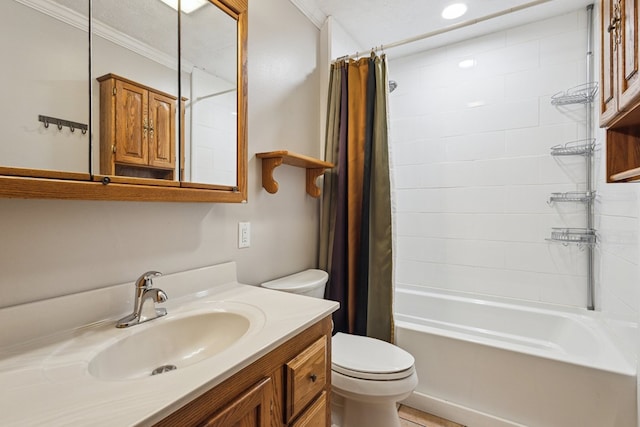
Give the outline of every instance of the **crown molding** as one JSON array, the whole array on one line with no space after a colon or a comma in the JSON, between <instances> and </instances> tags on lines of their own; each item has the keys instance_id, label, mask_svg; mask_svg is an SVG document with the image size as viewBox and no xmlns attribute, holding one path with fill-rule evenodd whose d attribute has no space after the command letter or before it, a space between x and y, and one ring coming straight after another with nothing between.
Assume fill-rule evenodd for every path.
<instances>
[{"instance_id":1,"label":"crown molding","mask_svg":"<svg viewBox=\"0 0 640 427\"><path fill-rule=\"evenodd\" d=\"M321 29L323 25L327 18L327 16L321 9L317 7L314 1L310 0L290 0L292 4L298 8L318 29Z\"/></svg>"},{"instance_id":2,"label":"crown molding","mask_svg":"<svg viewBox=\"0 0 640 427\"><path fill-rule=\"evenodd\" d=\"M134 38L99 21L94 20L92 26L93 34L116 44L133 52L169 68L177 71L177 62L176 58ZM15 0L15 1L83 31L88 33L88 22L87 17L78 12L54 2L51 0ZM182 59L182 70L190 73L194 65Z\"/></svg>"}]
</instances>

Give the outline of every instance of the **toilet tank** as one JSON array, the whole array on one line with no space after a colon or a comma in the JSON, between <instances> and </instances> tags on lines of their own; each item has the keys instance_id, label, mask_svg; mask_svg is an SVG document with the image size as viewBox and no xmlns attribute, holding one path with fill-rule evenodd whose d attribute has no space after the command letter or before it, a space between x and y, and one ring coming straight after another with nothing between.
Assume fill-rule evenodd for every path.
<instances>
[{"instance_id":1,"label":"toilet tank","mask_svg":"<svg viewBox=\"0 0 640 427\"><path fill-rule=\"evenodd\" d=\"M261 284L262 287L287 292L319 298L324 298L325 287L328 279L328 275L326 271L315 269L310 269L269 281Z\"/></svg>"}]
</instances>

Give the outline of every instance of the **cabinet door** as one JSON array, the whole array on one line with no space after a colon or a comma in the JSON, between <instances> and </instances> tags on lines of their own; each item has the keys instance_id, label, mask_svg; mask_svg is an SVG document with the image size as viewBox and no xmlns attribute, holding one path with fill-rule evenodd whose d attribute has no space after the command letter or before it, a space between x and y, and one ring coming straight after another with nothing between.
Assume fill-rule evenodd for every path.
<instances>
[{"instance_id":1,"label":"cabinet door","mask_svg":"<svg viewBox=\"0 0 640 427\"><path fill-rule=\"evenodd\" d=\"M615 2L620 9L620 31L618 43L619 52L618 57L618 110L625 111L637 104L640 93L640 77L638 71L638 0L615 0Z\"/></svg>"},{"instance_id":2,"label":"cabinet door","mask_svg":"<svg viewBox=\"0 0 640 427\"><path fill-rule=\"evenodd\" d=\"M613 10L615 5L618 0L602 0L601 3L601 52L601 86L600 91L601 95L600 110L600 125L603 126L609 123L613 118L617 112L615 77L616 77L616 55L618 50L616 41L619 23L614 21L617 12Z\"/></svg>"},{"instance_id":3,"label":"cabinet door","mask_svg":"<svg viewBox=\"0 0 640 427\"><path fill-rule=\"evenodd\" d=\"M148 119L147 115L148 107L148 92L144 89L126 82L116 80L115 85L116 91L115 110L115 129L116 135L115 150L115 161L119 163L138 165L148 165L148 152L149 154L147 135Z\"/></svg>"},{"instance_id":4,"label":"cabinet door","mask_svg":"<svg viewBox=\"0 0 640 427\"><path fill-rule=\"evenodd\" d=\"M272 399L272 383L270 378L265 378L257 384L235 399L227 406L201 425L203 427L270 427L270 411Z\"/></svg>"},{"instance_id":5,"label":"cabinet door","mask_svg":"<svg viewBox=\"0 0 640 427\"><path fill-rule=\"evenodd\" d=\"M176 112L176 101L166 96L153 92L149 92L149 165L161 168L175 168Z\"/></svg>"},{"instance_id":6,"label":"cabinet door","mask_svg":"<svg viewBox=\"0 0 640 427\"><path fill-rule=\"evenodd\" d=\"M323 392L319 398L307 409L302 414L290 427L325 427L329 424L328 420L329 416L327 405L326 392Z\"/></svg>"}]
</instances>

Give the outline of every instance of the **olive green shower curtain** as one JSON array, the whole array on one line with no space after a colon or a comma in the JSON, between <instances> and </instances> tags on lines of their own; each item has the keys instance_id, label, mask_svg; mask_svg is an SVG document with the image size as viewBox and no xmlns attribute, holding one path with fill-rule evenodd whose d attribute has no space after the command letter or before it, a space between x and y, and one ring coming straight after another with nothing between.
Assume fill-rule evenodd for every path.
<instances>
[{"instance_id":1,"label":"olive green shower curtain","mask_svg":"<svg viewBox=\"0 0 640 427\"><path fill-rule=\"evenodd\" d=\"M393 340L393 325L392 310L393 290L391 209L387 125L387 75L385 57L372 56L354 61L340 61L332 65L328 105L325 159L338 166L325 175L319 259L319 267L329 272L329 281L325 297L341 302L341 308L334 315L335 330L369 336L389 341Z\"/></svg>"}]
</instances>

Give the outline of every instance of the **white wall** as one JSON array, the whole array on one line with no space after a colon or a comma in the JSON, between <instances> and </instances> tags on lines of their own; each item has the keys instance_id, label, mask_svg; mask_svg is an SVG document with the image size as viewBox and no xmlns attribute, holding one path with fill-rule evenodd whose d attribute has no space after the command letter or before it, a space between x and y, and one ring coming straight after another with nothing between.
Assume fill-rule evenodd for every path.
<instances>
[{"instance_id":1,"label":"white wall","mask_svg":"<svg viewBox=\"0 0 640 427\"><path fill-rule=\"evenodd\" d=\"M615 319L635 321L640 319L640 290L638 285L640 281L639 266L638 212L640 188L637 184L605 184L606 163L604 142L600 151L596 153L596 171L598 195L595 206L596 211L595 226L598 231L599 243L596 249L596 267L597 271L596 298L600 309L610 315ZM604 141L604 131L601 135L600 141Z\"/></svg>"},{"instance_id":2,"label":"white wall","mask_svg":"<svg viewBox=\"0 0 640 427\"><path fill-rule=\"evenodd\" d=\"M261 165L254 156L256 152L284 149L318 157L319 111L317 58L318 30L300 14L288 0L251 1L249 16L249 204L243 205L72 201L0 199L2 245L0 249L0 307L131 281L146 270L154 269L167 273L233 260L237 261L240 281L253 284L315 266L319 201L305 195L305 170L286 166L276 169L275 176L280 185L279 193L270 195L260 187ZM251 248L237 250L237 225L238 221L251 221Z\"/></svg>"},{"instance_id":3,"label":"white wall","mask_svg":"<svg viewBox=\"0 0 640 427\"><path fill-rule=\"evenodd\" d=\"M567 14L391 61L390 75L400 86L390 96L391 136L397 203L394 213L397 225L396 281L398 286L414 285L583 307L586 303L586 255L575 246L566 247L546 242L552 227L585 227L584 207L578 204L547 205L549 193L584 190L584 158L552 158L549 147L585 138L584 122L586 117L584 106L556 108L550 104L550 96L585 82L586 11ZM638 308L638 293L634 284L638 279L637 192L634 186L604 185L602 138L598 138L599 148L596 160L598 198L596 204L596 224L600 240L596 253L598 289L596 304L613 316L636 321ZM462 69L457 65L464 59L474 59L475 67Z\"/></svg>"},{"instance_id":4,"label":"white wall","mask_svg":"<svg viewBox=\"0 0 640 427\"><path fill-rule=\"evenodd\" d=\"M0 75L6 83L3 87L4 102L0 103L0 122L3 140L12 142L0 144L0 163L4 166L57 170L88 173L89 134L83 135L78 129L73 133L66 127L59 131L55 123L46 128L37 119L41 115L87 124L89 120L88 115L89 92L88 87L88 38L86 32L55 20L15 1L0 2L0 23L4 36L0 38L0 51L11 56L4 61ZM45 37L33 28L46 29L51 36Z\"/></svg>"}]
</instances>

